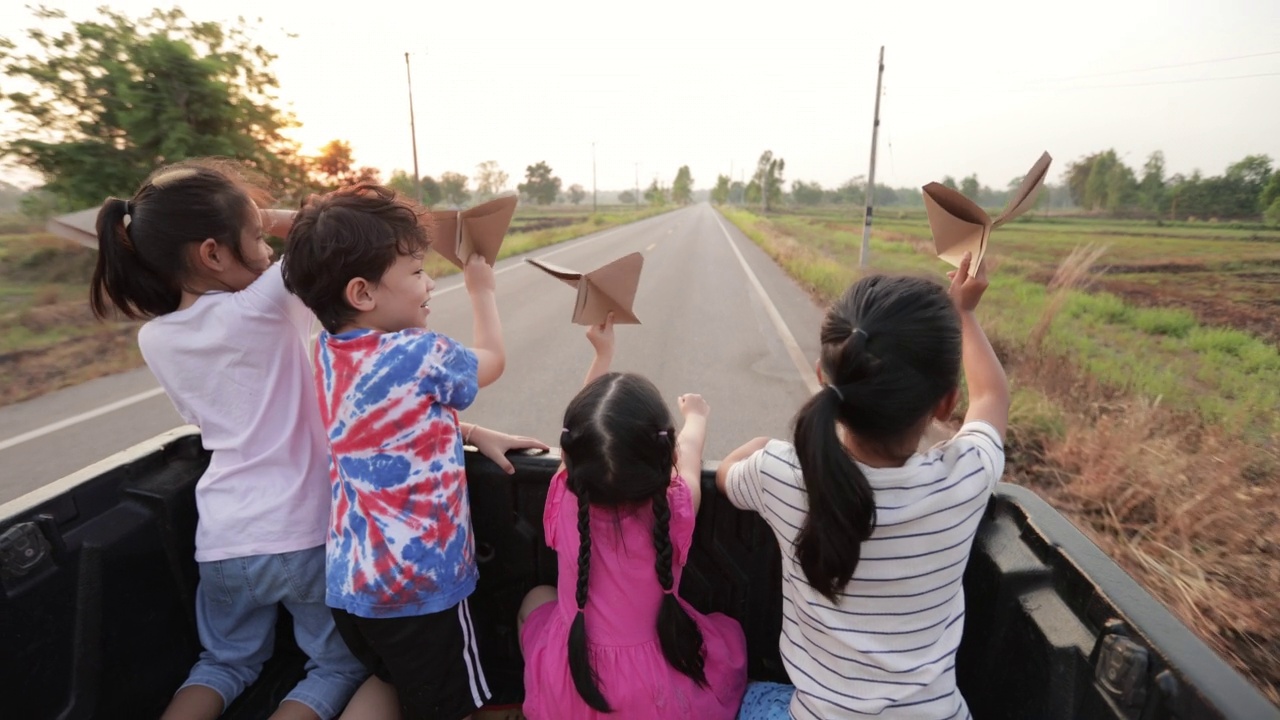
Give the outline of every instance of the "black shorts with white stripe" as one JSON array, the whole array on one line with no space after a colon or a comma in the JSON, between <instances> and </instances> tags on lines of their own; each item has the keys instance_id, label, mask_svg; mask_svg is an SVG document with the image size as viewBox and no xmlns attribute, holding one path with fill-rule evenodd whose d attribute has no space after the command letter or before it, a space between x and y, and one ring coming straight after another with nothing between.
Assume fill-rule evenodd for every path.
<instances>
[{"instance_id":1,"label":"black shorts with white stripe","mask_svg":"<svg viewBox=\"0 0 1280 720\"><path fill-rule=\"evenodd\" d=\"M332 609L337 629L352 652L374 675L396 687L403 720L458 720L467 716L482 705L491 695L482 670L468 604L465 600L448 610L421 616L390 618L363 618L338 609Z\"/></svg>"}]
</instances>

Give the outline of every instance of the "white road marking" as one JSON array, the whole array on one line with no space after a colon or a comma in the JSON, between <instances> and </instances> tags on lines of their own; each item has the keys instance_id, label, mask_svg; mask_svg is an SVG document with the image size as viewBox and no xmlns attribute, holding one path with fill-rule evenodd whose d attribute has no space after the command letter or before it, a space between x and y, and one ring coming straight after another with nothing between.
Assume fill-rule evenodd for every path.
<instances>
[{"instance_id":1,"label":"white road marking","mask_svg":"<svg viewBox=\"0 0 1280 720\"><path fill-rule=\"evenodd\" d=\"M21 434L0 442L0 451L49 434L73 425L84 422L163 394L163 389L158 387L125 398L120 400L41 427Z\"/></svg>"},{"instance_id":2,"label":"white road marking","mask_svg":"<svg viewBox=\"0 0 1280 720\"><path fill-rule=\"evenodd\" d=\"M648 246L645 251L647 252L651 251L656 247L656 243L653 243Z\"/></svg>"},{"instance_id":3,"label":"white road marking","mask_svg":"<svg viewBox=\"0 0 1280 720\"><path fill-rule=\"evenodd\" d=\"M811 393L816 393L820 388L813 367L805 356L771 299L737 247L718 215L713 210L713 217L722 231L727 242L737 258L748 280L764 304L765 310L807 387Z\"/></svg>"}]
</instances>

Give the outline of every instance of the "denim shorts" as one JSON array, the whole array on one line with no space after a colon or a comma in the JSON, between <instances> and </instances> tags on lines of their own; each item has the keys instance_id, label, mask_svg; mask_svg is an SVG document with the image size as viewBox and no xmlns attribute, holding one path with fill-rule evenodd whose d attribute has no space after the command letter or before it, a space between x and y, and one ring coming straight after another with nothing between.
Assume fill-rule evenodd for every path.
<instances>
[{"instance_id":1,"label":"denim shorts","mask_svg":"<svg viewBox=\"0 0 1280 720\"><path fill-rule=\"evenodd\" d=\"M330 609L325 604L325 547L278 554L251 556L199 563L200 580L195 603L199 636L204 649L183 686L198 685L208 687L219 693L227 707L256 679L273 652L278 605L283 605L293 618L294 634L298 646L308 657L307 674L284 699L302 703L326 720L337 716L369 673L348 649L336 629Z\"/></svg>"}]
</instances>

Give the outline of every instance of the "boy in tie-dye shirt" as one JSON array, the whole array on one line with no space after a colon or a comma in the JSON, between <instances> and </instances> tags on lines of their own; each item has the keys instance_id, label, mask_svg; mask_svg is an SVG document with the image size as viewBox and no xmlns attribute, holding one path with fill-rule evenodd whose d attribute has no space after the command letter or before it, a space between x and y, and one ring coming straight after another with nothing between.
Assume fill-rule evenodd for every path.
<instances>
[{"instance_id":1,"label":"boy in tie-dye shirt","mask_svg":"<svg viewBox=\"0 0 1280 720\"><path fill-rule=\"evenodd\" d=\"M505 450L546 445L458 422L457 412L471 405L479 388L494 382L504 370L505 354L495 299L493 269L476 255L465 264L464 279L474 312L474 345L470 348L426 328L432 282L421 265L430 241L417 208L387 188L361 184L318 197L300 211L290 232L283 271L286 285L308 305L324 326L315 349L315 386L331 450L332 510L327 546L327 602L333 610L340 634L376 677L394 686L403 718L465 718L488 698L466 599L475 589L477 578L462 446L470 442L510 472ZM360 692L352 707L370 693Z\"/></svg>"}]
</instances>

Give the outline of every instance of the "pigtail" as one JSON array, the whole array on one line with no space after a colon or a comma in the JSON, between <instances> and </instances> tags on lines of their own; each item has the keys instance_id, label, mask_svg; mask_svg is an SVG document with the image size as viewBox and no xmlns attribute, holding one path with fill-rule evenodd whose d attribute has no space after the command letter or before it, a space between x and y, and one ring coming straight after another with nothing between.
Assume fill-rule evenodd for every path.
<instances>
[{"instance_id":1,"label":"pigtail","mask_svg":"<svg viewBox=\"0 0 1280 720\"><path fill-rule=\"evenodd\" d=\"M794 443L808 497L808 511L796 541L796 555L810 585L821 594L834 601L836 592L847 584L852 577L860 559L861 544L872 534L875 522L874 494L868 481L845 449L837 433L840 410L846 401L845 392L852 392L854 388L829 385L812 397L800 410L795 418ZM864 350L865 331L854 329L851 333L848 329L843 345L844 367L857 367L857 375L863 375L870 370L858 357Z\"/></svg>"},{"instance_id":2,"label":"pigtail","mask_svg":"<svg viewBox=\"0 0 1280 720\"><path fill-rule=\"evenodd\" d=\"M605 713L612 712L611 708L598 686L598 677L588 655L585 621L585 608L588 590L591 550L589 504L585 485L578 483L574 493L577 497L578 511L579 550L576 595L577 612L571 626L568 641L569 666L576 689L585 702L595 710Z\"/></svg>"},{"instance_id":3,"label":"pigtail","mask_svg":"<svg viewBox=\"0 0 1280 720\"><path fill-rule=\"evenodd\" d=\"M673 549L669 533L670 510L665 491L654 496L652 503L654 521L653 526L653 537L656 554L656 572L664 593L657 618L657 629L664 656L671 666L704 687L708 684L705 675L703 650L704 644L700 629L677 599L673 585Z\"/></svg>"},{"instance_id":4,"label":"pigtail","mask_svg":"<svg viewBox=\"0 0 1280 720\"><path fill-rule=\"evenodd\" d=\"M180 289L174 284L166 281L151 270L141 258L129 235L135 209L132 202L117 198L109 198L103 204L95 221L98 240L98 253L90 287L90 307L97 319L108 319L113 307L128 318L135 319L152 317L176 310L181 300Z\"/></svg>"}]
</instances>

